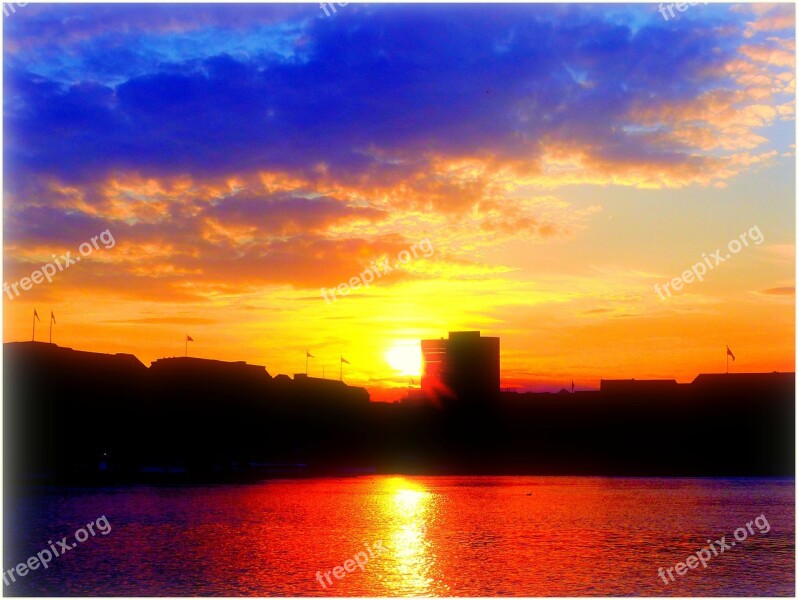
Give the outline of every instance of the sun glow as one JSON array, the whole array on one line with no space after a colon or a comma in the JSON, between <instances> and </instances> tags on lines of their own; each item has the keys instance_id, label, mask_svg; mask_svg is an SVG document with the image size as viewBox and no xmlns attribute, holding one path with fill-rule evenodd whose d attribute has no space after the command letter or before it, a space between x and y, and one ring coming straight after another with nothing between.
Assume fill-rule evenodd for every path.
<instances>
[{"instance_id":1,"label":"sun glow","mask_svg":"<svg viewBox=\"0 0 798 600\"><path fill-rule=\"evenodd\" d=\"M398 372L399 375L408 376L420 376L422 368L422 359L419 341L412 342L405 341L398 342L385 353L385 357L391 368Z\"/></svg>"}]
</instances>

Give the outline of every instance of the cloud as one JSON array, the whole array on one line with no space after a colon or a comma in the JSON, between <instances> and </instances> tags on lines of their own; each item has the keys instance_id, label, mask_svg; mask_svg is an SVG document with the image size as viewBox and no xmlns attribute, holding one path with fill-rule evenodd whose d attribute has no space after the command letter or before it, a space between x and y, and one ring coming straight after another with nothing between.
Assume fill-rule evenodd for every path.
<instances>
[{"instance_id":1,"label":"cloud","mask_svg":"<svg viewBox=\"0 0 798 600\"><path fill-rule=\"evenodd\" d=\"M37 57L43 55L51 59L58 49L73 55L115 39L117 44L107 44L110 50L117 53L120 47L129 44L119 43L120 39L127 42L138 40L144 37L179 36L214 28L219 28L240 34L261 27L317 16L318 11L307 6L284 4L273 4L266 10L255 5L242 4L231 10L221 5L205 4L149 4L112 6L107 4L73 5L67 4L52 4L46 5L30 3L18 12L14 20L5 19L5 49L12 54L29 53Z\"/></svg>"},{"instance_id":2,"label":"cloud","mask_svg":"<svg viewBox=\"0 0 798 600\"><path fill-rule=\"evenodd\" d=\"M594 308L596 309L592 309L584 311L583 314L603 314L612 313L614 309L604 308Z\"/></svg>"},{"instance_id":3,"label":"cloud","mask_svg":"<svg viewBox=\"0 0 798 600\"><path fill-rule=\"evenodd\" d=\"M222 226L233 226L254 232L260 235L275 235L283 236L323 230L335 224L344 222L352 224L362 221L372 221L384 217L384 211L368 207L355 207L334 199L325 197L311 198L283 195L273 195L265 197L256 197L244 195L236 195L219 200L203 212L206 223L216 223Z\"/></svg>"},{"instance_id":4,"label":"cloud","mask_svg":"<svg viewBox=\"0 0 798 600\"><path fill-rule=\"evenodd\" d=\"M506 269L471 258L463 250L517 238L549 243L581 232L601 206L575 207L555 192L574 183L642 188L723 186L738 175L778 163L780 152L768 146L768 128L793 117L794 78L789 73L790 40L771 35L783 29L780 8L759 15L708 6L700 18L666 24L651 8L532 5L350 5L333 19L324 18L315 7L182 5L90 6L31 5L10 20L5 40L9 58L5 71L4 123L6 160L5 241L8 273L20 273L110 227L118 243L59 282L59 286L110 289L136 297L209 298L282 286L309 288L348 280L372 260L394 255L426 235L448 251L386 283L436 276L483 277Z\"/></svg>"},{"instance_id":5,"label":"cloud","mask_svg":"<svg viewBox=\"0 0 798 600\"><path fill-rule=\"evenodd\" d=\"M783 287L770 288L762 291L761 293L766 295L783 296L795 296L795 286L785 286Z\"/></svg>"},{"instance_id":6,"label":"cloud","mask_svg":"<svg viewBox=\"0 0 798 600\"><path fill-rule=\"evenodd\" d=\"M195 325L214 324L219 322L218 320L202 318L182 317L155 317L135 319L111 320L106 321L107 323L120 324L162 324L173 325L177 324L190 325Z\"/></svg>"},{"instance_id":7,"label":"cloud","mask_svg":"<svg viewBox=\"0 0 798 600\"><path fill-rule=\"evenodd\" d=\"M737 5L733 8L743 11L749 11L757 15L756 19L747 23L746 37L752 37L760 32L771 32L782 31L786 29L794 29L795 25L795 6L792 4L760 4L741 5Z\"/></svg>"},{"instance_id":8,"label":"cloud","mask_svg":"<svg viewBox=\"0 0 798 600\"><path fill-rule=\"evenodd\" d=\"M723 89L731 83L723 65L737 57L739 36L713 30L708 23L683 23L678 29L655 20L636 30L630 23L576 7L561 11L532 6L370 7L352 5L343 19L307 19L290 22L304 42L289 56L274 52L227 53L159 60L141 73L124 78L86 79L47 77L26 69L23 52L7 73L6 157L14 172L78 183L117 173L138 173L145 177L246 175L258 171L280 171L352 185L365 182L388 188L411 181L411 187L443 199L459 193L463 203L474 203L493 180L505 173L568 182L568 173L556 172L550 149L561 147L581 151L580 166L589 176L645 187L678 172L685 183L706 181L698 174L713 161L697 154L714 134L667 136L685 126L677 120L662 121L659 136L637 130L667 106L689 105L713 89ZM76 24L87 40L121 27L130 35L141 28L136 42L145 48L188 27L204 27L210 40L233 38L244 24L234 10L177 11L168 25L144 26L155 7L142 7L141 14L127 8L122 18L88 8ZM485 170L485 179L469 189L440 166L468 158ZM56 19L41 11L28 27L24 21L10 34L16 40ZM113 62L104 47L83 46L82 62ZM278 18L267 8L248 8L262 25ZM760 61L761 45L745 45L738 50L746 57ZM741 125L750 129L777 118L771 106L769 114ZM769 58L787 52L776 48L769 50Z\"/></svg>"}]
</instances>

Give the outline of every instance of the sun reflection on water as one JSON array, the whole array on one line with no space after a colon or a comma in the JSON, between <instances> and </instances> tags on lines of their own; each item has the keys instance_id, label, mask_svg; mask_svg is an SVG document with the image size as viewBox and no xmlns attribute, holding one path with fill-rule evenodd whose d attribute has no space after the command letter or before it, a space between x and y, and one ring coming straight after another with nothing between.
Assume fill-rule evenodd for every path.
<instances>
[{"instance_id":1,"label":"sun reflection on water","mask_svg":"<svg viewBox=\"0 0 798 600\"><path fill-rule=\"evenodd\" d=\"M387 545L391 551L389 560L393 561L388 570L389 576L386 585L393 594L400 594L422 596L428 594L433 581L430 575L434 560L431 543L428 537L428 525L434 513L434 495L424 489L421 485L403 478L392 478L386 482L387 492L384 496L383 508L388 526L387 536L389 541Z\"/></svg>"}]
</instances>

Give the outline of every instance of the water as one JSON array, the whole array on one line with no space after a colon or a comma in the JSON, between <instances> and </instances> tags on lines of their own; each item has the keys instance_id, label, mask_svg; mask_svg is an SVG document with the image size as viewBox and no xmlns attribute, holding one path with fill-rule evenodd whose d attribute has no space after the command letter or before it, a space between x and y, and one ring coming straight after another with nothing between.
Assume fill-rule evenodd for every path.
<instances>
[{"instance_id":1,"label":"water","mask_svg":"<svg viewBox=\"0 0 798 600\"><path fill-rule=\"evenodd\" d=\"M795 595L794 480L750 479L642 479L528 477L378 477L281 481L236 486L140 487L84 490L48 490L6 499L5 570L67 535L74 544L74 531L105 514L112 530L105 536L98 531L67 553L5 587L5 595L78 595L411 596L754 595ZM735 529L764 514L771 530L765 533L752 524L753 534L707 562L666 585L657 573L658 567L670 568L707 545L707 538L732 540ZM364 569L332 571L358 554Z\"/></svg>"}]
</instances>

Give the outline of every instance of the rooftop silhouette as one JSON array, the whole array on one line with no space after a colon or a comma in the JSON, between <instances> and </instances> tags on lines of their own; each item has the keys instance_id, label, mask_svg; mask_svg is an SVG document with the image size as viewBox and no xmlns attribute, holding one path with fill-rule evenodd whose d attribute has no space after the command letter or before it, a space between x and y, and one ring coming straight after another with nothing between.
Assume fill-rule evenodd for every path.
<instances>
[{"instance_id":1,"label":"rooftop silhouette","mask_svg":"<svg viewBox=\"0 0 798 600\"><path fill-rule=\"evenodd\" d=\"M372 402L366 389L301 374L272 376L264 366L187 357L158 359L148 368L132 355L84 352L36 341L4 344L5 396L4 411L6 484L42 481L66 484L161 479L200 480L359 472L652 475L794 475L795 373L700 374L689 385L670 380L602 380L600 390L552 393L499 392L495 376L468 372L474 387L450 373L459 366L473 372L484 357L491 372L499 338L491 338L484 351L451 360L440 380L453 392L440 403L423 395L393 404ZM479 333L464 337L464 345L479 348Z\"/></svg>"}]
</instances>

